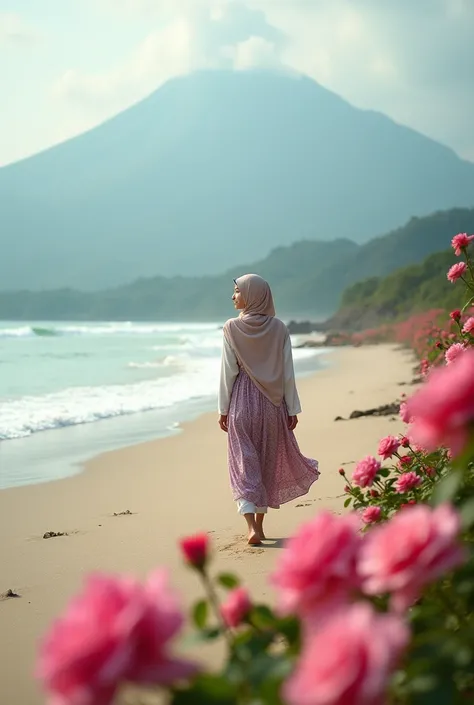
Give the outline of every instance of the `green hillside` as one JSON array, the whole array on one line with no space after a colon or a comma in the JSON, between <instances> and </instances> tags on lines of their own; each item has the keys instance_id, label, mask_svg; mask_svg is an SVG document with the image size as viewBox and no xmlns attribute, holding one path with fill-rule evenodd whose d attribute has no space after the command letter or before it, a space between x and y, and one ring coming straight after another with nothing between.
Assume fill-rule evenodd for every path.
<instances>
[{"instance_id":1,"label":"green hillside","mask_svg":"<svg viewBox=\"0 0 474 705\"><path fill-rule=\"evenodd\" d=\"M389 311L388 315L395 316L416 305L422 307L449 296L452 292L444 274L436 279L435 291L424 282L431 266L436 269L439 255L424 262L426 256L445 249L453 235L461 231L474 232L474 209L455 209L439 212L425 218L412 218L405 226L362 245L343 239L328 241L304 241L275 249L264 259L239 265L220 276L206 277L161 277L141 278L127 285L96 292L79 291L70 288L39 292L22 291L0 292L0 320L220 320L232 315L231 295L233 278L245 272L256 272L269 280L274 291L278 312L282 317L322 319L337 311L342 303L344 311L354 302L361 306L367 305ZM398 270L402 267L406 280L401 281ZM395 277L379 279L396 271Z\"/></svg>"},{"instance_id":2,"label":"green hillside","mask_svg":"<svg viewBox=\"0 0 474 705\"><path fill-rule=\"evenodd\" d=\"M346 289L342 297L341 308L331 320L331 325L336 327L340 326L354 330L372 326L382 322L405 318L413 313L435 309L451 310L459 307L460 303L465 299L462 282L452 283L447 280L446 274L451 265L456 261L452 249L431 255L420 264L402 268L385 277L373 277L359 282Z\"/></svg>"}]
</instances>

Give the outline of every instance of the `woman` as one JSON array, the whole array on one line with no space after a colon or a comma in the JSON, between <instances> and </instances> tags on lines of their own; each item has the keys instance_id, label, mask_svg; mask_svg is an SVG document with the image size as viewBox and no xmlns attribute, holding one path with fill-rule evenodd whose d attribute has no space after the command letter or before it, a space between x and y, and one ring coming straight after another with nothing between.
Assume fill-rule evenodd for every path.
<instances>
[{"instance_id":1,"label":"woman","mask_svg":"<svg viewBox=\"0 0 474 705\"><path fill-rule=\"evenodd\" d=\"M310 487L319 477L318 462L302 456L293 432L297 424L301 408L295 384L291 343L288 330L283 322L276 318L271 290L267 282L255 274L247 274L235 280L233 299L235 308L240 311L240 317L228 320L224 327L224 340L219 397L219 424L222 430L228 433L228 461L232 491L240 514L244 515L248 528L248 544L257 546L265 538L263 523L268 507L278 509L281 505L307 493Z\"/></svg>"}]
</instances>

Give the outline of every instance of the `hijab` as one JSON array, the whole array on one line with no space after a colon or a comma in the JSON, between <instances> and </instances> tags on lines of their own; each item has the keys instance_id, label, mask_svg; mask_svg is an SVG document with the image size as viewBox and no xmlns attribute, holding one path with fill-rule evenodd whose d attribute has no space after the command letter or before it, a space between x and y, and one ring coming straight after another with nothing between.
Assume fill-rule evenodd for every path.
<instances>
[{"instance_id":1,"label":"hijab","mask_svg":"<svg viewBox=\"0 0 474 705\"><path fill-rule=\"evenodd\" d=\"M281 406L284 394L284 346L289 332L284 323L276 318L272 294L269 284L259 276L254 274L247 274L235 280L236 285L242 294L245 305L238 318L231 319L224 325L224 335L236 355L238 362L261 392L276 406Z\"/></svg>"}]
</instances>

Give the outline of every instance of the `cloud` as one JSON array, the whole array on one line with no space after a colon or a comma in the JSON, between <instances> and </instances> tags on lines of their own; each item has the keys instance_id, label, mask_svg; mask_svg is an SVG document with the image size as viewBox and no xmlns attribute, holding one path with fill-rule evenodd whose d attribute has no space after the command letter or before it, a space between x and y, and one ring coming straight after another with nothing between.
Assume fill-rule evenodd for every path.
<instances>
[{"instance_id":1,"label":"cloud","mask_svg":"<svg viewBox=\"0 0 474 705\"><path fill-rule=\"evenodd\" d=\"M0 13L0 47L11 46L31 45L37 42L40 38L40 33L35 29L27 24L22 17L22 16L16 13Z\"/></svg>"},{"instance_id":2,"label":"cloud","mask_svg":"<svg viewBox=\"0 0 474 705\"><path fill-rule=\"evenodd\" d=\"M144 96L169 78L198 69L217 66L241 69L258 66L283 67L309 75L359 107L380 110L397 120L454 147L461 153L474 159L474 132L471 127L474 108L474 0L324 0L94 0L102 9L122 18L146 20L152 29L129 58L107 72L88 75L71 68L55 84L55 97L74 103L74 108L97 120L105 118Z\"/></svg>"}]
</instances>

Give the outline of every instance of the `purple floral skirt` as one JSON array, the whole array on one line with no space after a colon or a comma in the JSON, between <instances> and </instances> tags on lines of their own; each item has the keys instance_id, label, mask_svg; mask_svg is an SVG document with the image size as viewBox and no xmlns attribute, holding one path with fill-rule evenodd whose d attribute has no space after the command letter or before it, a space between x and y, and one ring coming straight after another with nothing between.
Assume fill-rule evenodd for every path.
<instances>
[{"instance_id":1,"label":"purple floral skirt","mask_svg":"<svg viewBox=\"0 0 474 705\"><path fill-rule=\"evenodd\" d=\"M258 507L267 507L278 509L281 505L308 493L311 486L319 477L318 462L304 457L300 451L294 433L288 429L288 413L284 401L279 408L269 401L254 384L245 372L241 370L234 384L228 417L228 461L231 488L234 500L242 499L253 503Z\"/></svg>"}]
</instances>

